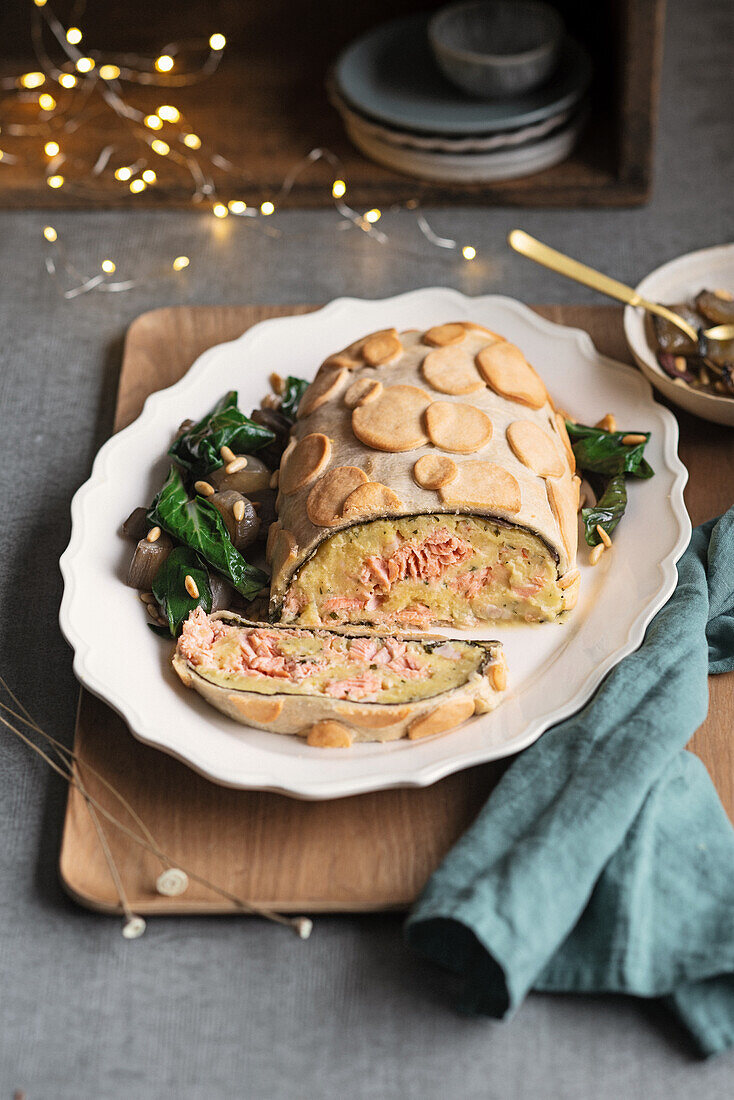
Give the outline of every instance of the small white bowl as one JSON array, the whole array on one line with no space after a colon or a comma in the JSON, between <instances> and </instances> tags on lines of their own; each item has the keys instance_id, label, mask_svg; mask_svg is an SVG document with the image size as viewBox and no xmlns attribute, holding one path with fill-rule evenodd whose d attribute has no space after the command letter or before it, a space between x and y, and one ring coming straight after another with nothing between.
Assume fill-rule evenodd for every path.
<instances>
[{"instance_id":1,"label":"small white bowl","mask_svg":"<svg viewBox=\"0 0 734 1100\"><path fill-rule=\"evenodd\" d=\"M668 305L692 300L701 290L722 288L734 291L734 244L727 244L693 252L676 258L651 272L636 288L638 293L649 300ZM734 427L734 397L727 397L694 389L685 384L679 384L667 375L657 362L656 353L649 343L645 326L645 311L628 305L624 312L624 329L629 348L643 373L653 385L673 403L702 418L718 423Z\"/></svg>"}]
</instances>

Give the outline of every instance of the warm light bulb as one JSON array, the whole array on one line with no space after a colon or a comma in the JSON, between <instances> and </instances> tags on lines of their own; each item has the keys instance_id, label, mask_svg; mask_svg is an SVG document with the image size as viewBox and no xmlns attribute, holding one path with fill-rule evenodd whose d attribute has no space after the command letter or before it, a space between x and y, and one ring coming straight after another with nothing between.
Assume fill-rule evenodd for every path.
<instances>
[{"instance_id":1,"label":"warm light bulb","mask_svg":"<svg viewBox=\"0 0 734 1100\"><path fill-rule=\"evenodd\" d=\"M45 77L44 73L36 71L23 74L20 78L20 83L24 88L31 89L42 86L45 82Z\"/></svg>"},{"instance_id":2,"label":"warm light bulb","mask_svg":"<svg viewBox=\"0 0 734 1100\"><path fill-rule=\"evenodd\" d=\"M3 150L0 149L0 161L2 161L4 154Z\"/></svg>"},{"instance_id":3,"label":"warm light bulb","mask_svg":"<svg viewBox=\"0 0 734 1100\"><path fill-rule=\"evenodd\" d=\"M44 151L48 157L54 157L60 152L60 147L58 143L54 141L48 141L44 146Z\"/></svg>"},{"instance_id":4,"label":"warm light bulb","mask_svg":"<svg viewBox=\"0 0 734 1100\"><path fill-rule=\"evenodd\" d=\"M46 240L52 243L57 240L57 233L54 227L48 225L43 228L43 234Z\"/></svg>"},{"instance_id":5,"label":"warm light bulb","mask_svg":"<svg viewBox=\"0 0 734 1100\"><path fill-rule=\"evenodd\" d=\"M58 189L62 187L64 183L64 179L63 175L57 175L59 174L48 177L47 182L48 186L54 189Z\"/></svg>"},{"instance_id":6,"label":"warm light bulb","mask_svg":"<svg viewBox=\"0 0 734 1100\"><path fill-rule=\"evenodd\" d=\"M41 8L45 6L47 2L47 0L34 0L35 6L39 8Z\"/></svg>"},{"instance_id":7,"label":"warm light bulb","mask_svg":"<svg viewBox=\"0 0 734 1100\"><path fill-rule=\"evenodd\" d=\"M261 204L260 208L261 214L266 215L271 215L275 209L274 204L270 201L266 201Z\"/></svg>"},{"instance_id":8,"label":"warm light bulb","mask_svg":"<svg viewBox=\"0 0 734 1100\"><path fill-rule=\"evenodd\" d=\"M151 143L151 149L159 155L164 157L170 153L170 146L164 141L160 139L154 139Z\"/></svg>"},{"instance_id":9,"label":"warm light bulb","mask_svg":"<svg viewBox=\"0 0 734 1100\"><path fill-rule=\"evenodd\" d=\"M168 72L174 68L174 61L173 57L167 54L163 54L156 59L155 64L155 68L160 72Z\"/></svg>"},{"instance_id":10,"label":"warm light bulb","mask_svg":"<svg viewBox=\"0 0 734 1100\"><path fill-rule=\"evenodd\" d=\"M121 71L117 65L111 64L105 64L100 67L99 72L100 77L104 80L109 81L117 79L120 75Z\"/></svg>"},{"instance_id":11,"label":"warm light bulb","mask_svg":"<svg viewBox=\"0 0 734 1100\"><path fill-rule=\"evenodd\" d=\"M173 262L172 266L175 271L180 271L189 266L190 261L188 256L182 255L175 258Z\"/></svg>"},{"instance_id":12,"label":"warm light bulb","mask_svg":"<svg viewBox=\"0 0 734 1100\"><path fill-rule=\"evenodd\" d=\"M333 182L332 189L332 196L335 198L339 198L343 197L346 191L346 184L344 180L338 179Z\"/></svg>"},{"instance_id":13,"label":"warm light bulb","mask_svg":"<svg viewBox=\"0 0 734 1100\"><path fill-rule=\"evenodd\" d=\"M215 203L212 209L214 216L221 219L227 217L229 212L228 207L222 203Z\"/></svg>"},{"instance_id":14,"label":"warm light bulb","mask_svg":"<svg viewBox=\"0 0 734 1100\"><path fill-rule=\"evenodd\" d=\"M365 219L368 223L373 224L379 220L381 216L381 212L378 208L373 208L365 213L364 216Z\"/></svg>"},{"instance_id":15,"label":"warm light bulb","mask_svg":"<svg viewBox=\"0 0 734 1100\"><path fill-rule=\"evenodd\" d=\"M91 72L95 67L95 61L89 57L81 57L76 62L76 67L78 71L84 74Z\"/></svg>"},{"instance_id":16,"label":"warm light bulb","mask_svg":"<svg viewBox=\"0 0 734 1100\"><path fill-rule=\"evenodd\" d=\"M114 175L117 180L122 181L126 181L130 179L133 173L131 168L127 166L123 166L114 171Z\"/></svg>"},{"instance_id":17,"label":"warm light bulb","mask_svg":"<svg viewBox=\"0 0 734 1100\"><path fill-rule=\"evenodd\" d=\"M66 38L69 43L76 46L83 38L82 31L76 27L70 27L66 33Z\"/></svg>"},{"instance_id":18,"label":"warm light bulb","mask_svg":"<svg viewBox=\"0 0 734 1100\"><path fill-rule=\"evenodd\" d=\"M70 89L76 86L77 82L77 77L70 73L64 73L59 76L58 81L61 86L66 89Z\"/></svg>"},{"instance_id":19,"label":"warm light bulb","mask_svg":"<svg viewBox=\"0 0 734 1100\"><path fill-rule=\"evenodd\" d=\"M476 250L473 246L469 245L465 245L462 249L462 254L465 260L469 261L474 259L476 256Z\"/></svg>"},{"instance_id":20,"label":"warm light bulb","mask_svg":"<svg viewBox=\"0 0 734 1100\"><path fill-rule=\"evenodd\" d=\"M42 93L39 97L38 103L40 108L45 111L52 111L56 106L56 101L53 96L47 93Z\"/></svg>"},{"instance_id":21,"label":"warm light bulb","mask_svg":"<svg viewBox=\"0 0 734 1100\"><path fill-rule=\"evenodd\" d=\"M189 133L184 136L183 141L188 148L195 149L199 149L201 146L201 139L194 133Z\"/></svg>"},{"instance_id":22,"label":"warm light bulb","mask_svg":"<svg viewBox=\"0 0 734 1100\"><path fill-rule=\"evenodd\" d=\"M212 50L216 51L220 51L226 46L226 39L224 35L220 33L215 33L210 36L209 43Z\"/></svg>"},{"instance_id":23,"label":"warm light bulb","mask_svg":"<svg viewBox=\"0 0 734 1100\"><path fill-rule=\"evenodd\" d=\"M147 185L144 180L139 178L131 181L129 187L130 191L134 194L140 193L146 189Z\"/></svg>"},{"instance_id":24,"label":"warm light bulb","mask_svg":"<svg viewBox=\"0 0 734 1100\"><path fill-rule=\"evenodd\" d=\"M174 106L168 105L162 105L157 109L157 113L160 118L166 122L175 123L180 120L180 112Z\"/></svg>"},{"instance_id":25,"label":"warm light bulb","mask_svg":"<svg viewBox=\"0 0 734 1100\"><path fill-rule=\"evenodd\" d=\"M152 114L145 116L144 123L147 127L153 130L160 130L162 127L162 122L158 115Z\"/></svg>"},{"instance_id":26,"label":"warm light bulb","mask_svg":"<svg viewBox=\"0 0 734 1100\"><path fill-rule=\"evenodd\" d=\"M150 169L146 169L146 170L142 172L142 178L146 183L150 184L155 183L157 178L154 170Z\"/></svg>"},{"instance_id":27,"label":"warm light bulb","mask_svg":"<svg viewBox=\"0 0 734 1100\"><path fill-rule=\"evenodd\" d=\"M233 200L228 203L228 207L230 211L234 214L242 214L246 210L247 206L246 202L239 200Z\"/></svg>"},{"instance_id":28,"label":"warm light bulb","mask_svg":"<svg viewBox=\"0 0 734 1100\"><path fill-rule=\"evenodd\" d=\"M101 267L102 271L107 274L111 274L115 272L116 266L114 262L109 259L107 259L102 262Z\"/></svg>"}]
</instances>

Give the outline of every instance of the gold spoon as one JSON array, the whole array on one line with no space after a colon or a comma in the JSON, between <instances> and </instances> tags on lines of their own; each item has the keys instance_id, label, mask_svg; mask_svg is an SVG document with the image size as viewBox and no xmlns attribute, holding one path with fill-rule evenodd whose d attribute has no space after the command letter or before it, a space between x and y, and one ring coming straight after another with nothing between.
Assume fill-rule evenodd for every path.
<instances>
[{"instance_id":1,"label":"gold spoon","mask_svg":"<svg viewBox=\"0 0 734 1100\"><path fill-rule=\"evenodd\" d=\"M734 339L734 324L720 324L700 332L674 312L666 307L643 298L633 289L551 248L519 229L513 229L508 236L508 242L515 251L550 269L631 306L640 307L665 319L676 326L697 344L700 336L713 341L726 341Z\"/></svg>"}]
</instances>

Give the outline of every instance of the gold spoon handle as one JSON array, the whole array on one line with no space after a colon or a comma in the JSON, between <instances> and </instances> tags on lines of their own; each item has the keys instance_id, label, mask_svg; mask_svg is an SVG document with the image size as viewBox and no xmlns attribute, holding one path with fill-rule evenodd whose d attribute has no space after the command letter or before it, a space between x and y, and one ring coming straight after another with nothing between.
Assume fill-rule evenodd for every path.
<instances>
[{"instance_id":1,"label":"gold spoon handle","mask_svg":"<svg viewBox=\"0 0 734 1100\"><path fill-rule=\"evenodd\" d=\"M521 230L515 229L509 233L508 242L515 251L550 269L624 303L641 308L665 318L686 333L692 341L696 341L698 336L696 330L675 313L665 307L642 298L634 289L549 247Z\"/></svg>"}]
</instances>

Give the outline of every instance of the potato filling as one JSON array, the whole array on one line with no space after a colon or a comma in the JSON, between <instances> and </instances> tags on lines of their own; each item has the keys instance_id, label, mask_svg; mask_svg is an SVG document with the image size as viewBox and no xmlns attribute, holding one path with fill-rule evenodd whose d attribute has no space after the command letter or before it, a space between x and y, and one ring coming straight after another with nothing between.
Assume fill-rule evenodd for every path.
<instances>
[{"instance_id":1,"label":"potato filling","mask_svg":"<svg viewBox=\"0 0 734 1100\"><path fill-rule=\"evenodd\" d=\"M308 631L242 627L207 616L202 609L196 609L185 623L178 645L179 652L202 677L222 687L265 694L280 693L328 697L363 702L396 703L425 699L463 684L487 662L487 649L477 644L457 641L424 642L394 638L350 637Z\"/></svg>"},{"instance_id":2,"label":"potato filling","mask_svg":"<svg viewBox=\"0 0 734 1100\"><path fill-rule=\"evenodd\" d=\"M424 515L369 522L340 531L321 544L292 580L283 605L282 622L310 626L356 623L421 628L438 621L468 628L482 621L518 618L527 621L552 621L562 611L562 593L557 584L557 570L553 555L538 537L522 529L503 527L489 518L449 515Z\"/></svg>"}]
</instances>

